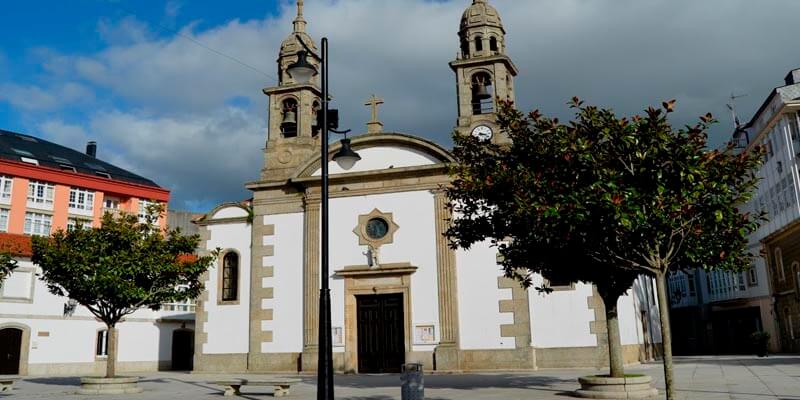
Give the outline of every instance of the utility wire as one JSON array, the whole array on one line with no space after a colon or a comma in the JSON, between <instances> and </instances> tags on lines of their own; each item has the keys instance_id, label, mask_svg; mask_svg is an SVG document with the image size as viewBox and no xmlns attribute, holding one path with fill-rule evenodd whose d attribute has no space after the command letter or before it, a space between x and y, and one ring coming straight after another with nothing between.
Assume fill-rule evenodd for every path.
<instances>
[{"instance_id":1,"label":"utility wire","mask_svg":"<svg viewBox=\"0 0 800 400\"><path fill-rule=\"evenodd\" d=\"M277 83L279 79L263 71L232 56L215 49L203 43L188 35L159 23L155 25L161 29L174 34L195 44L222 57L226 58L238 64L262 75L269 79L270 79ZM128 14L139 19L138 15L133 11L123 6L117 2L116 6L123 11Z\"/></svg>"}]
</instances>

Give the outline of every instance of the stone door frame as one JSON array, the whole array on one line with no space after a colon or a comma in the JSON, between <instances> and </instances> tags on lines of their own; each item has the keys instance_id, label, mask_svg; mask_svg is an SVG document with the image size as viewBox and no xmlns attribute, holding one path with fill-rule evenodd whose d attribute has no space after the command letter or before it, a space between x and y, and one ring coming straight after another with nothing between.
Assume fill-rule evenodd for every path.
<instances>
[{"instance_id":1,"label":"stone door frame","mask_svg":"<svg viewBox=\"0 0 800 400\"><path fill-rule=\"evenodd\" d=\"M411 275L418 269L408 263L397 263L395 264L382 264L380 268L370 269L368 265L350 266L336 272L336 276L345 279L345 326L344 331L345 337L344 370L348 373L358 373L357 301L356 296L363 295L390 294L403 294L403 309L404 345L406 356L412 351L412 330Z\"/></svg>"},{"instance_id":2,"label":"stone door frame","mask_svg":"<svg viewBox=\"0 0 800 400\"><path fill-rule=\"evenodd\" d=\"M18 375L24 376L28 375L31 329L26 325L19 323L12 322L10 323L0 323L0 330L9 329L21 330L20 357L18 371Z\"/></svg>"}]
</instances>

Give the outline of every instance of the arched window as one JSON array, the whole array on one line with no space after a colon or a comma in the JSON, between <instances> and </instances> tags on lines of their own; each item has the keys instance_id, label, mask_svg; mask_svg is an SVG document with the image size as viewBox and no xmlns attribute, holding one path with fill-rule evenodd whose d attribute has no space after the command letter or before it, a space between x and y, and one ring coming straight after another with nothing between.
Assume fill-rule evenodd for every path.
<instances>
[{"instance_id":1,"label":"arched window","mask_svg":"<svg viewBox=\"0 0 800 400\"><path fill-rule=\"evenodd\" d=\"M776 248L774 251L774 258L775 258L774 262L777 274L780 281L785 280L785 273L783 261L781 248Z\"/></svg>"},{"instance_id":2,"label":"arched window","mask_svg":"<svg viewBox=\"0 0 800 400\"><path fill-rule=\"evenodd\" d=\"M221 287L222 296L221 300L224 302L237 301L238 299L239 264L239 257L237 253L233 252L227 252L223 258L222 278Z\"/></svg>"},{"instance_id":3,"label":"arched window","mask_svg":"<svg viewBox=\"0 0 800 400\"><path fill-rule=\"evenodd\" d=\"M784 311L785 318L784 320L786 324L786 328L788 336L793 340L795 339L794 328L793 323L793 319L791 314L789 308L785 308Z\"/></svg>"},{"instance_id":4,"label":"arched window","mask_svg":"<svg viewBox=\"0 0 800 400\"><path fill-rule=\"evenodd\" d=\"M491 37L490 40L490 51L491 51L496 54L499 51L497 38L495 37Z\"/></svg>"},{"instance_id":5,"label":"arched window","mask_svg":"<svg viewBox=\"0 0 800 400\"><path fill-rule=\"evenodd\" d=\"M478 53L483 51L483 38L480 36L476 36L474 40L475 44L475 51Z\"/></svg>"},{"instance_id":6,"label":"arched window","mask_svg":"<svg viewBox=\"0 0 800 400\"><path fill-rule=\"evenodd\" d=\"M108 354L108 329L97 330L96 343L96 350L95 357L106 357Z\"/></svg>"},{"instance_id":7,"label":"arched window","mask_svg":"<svg viewBox=\"0 0 800 400\"><path fill-rule=\"evenodd\" d=\"M472 76L472 107L474 115L488 114L494 112L494 89L491 76L485 72L478 72Z\"/></svg>"},{"instance_id":8,"label":"arched window","mask_svg":"<svg viewBox=\"0 0 800 400\"><path fill-rule=\"evenodd\" d=\"M462 39L460 44L462 56L463 60L464 59L470 58L469 43L469 41L465 39Z\"/></svg>"},{"instance_id":9,"label":"arched window","mask_svg":"<svg viewBox=\"0 0 800 400\"><path fill-rule=\"evenodd\" d=\"M298 104L296 100L292 98L290 98L283 101L282 106L282 114L281 131L284 138L297 137L297 118Z\"/></svg>"}]
</instances>

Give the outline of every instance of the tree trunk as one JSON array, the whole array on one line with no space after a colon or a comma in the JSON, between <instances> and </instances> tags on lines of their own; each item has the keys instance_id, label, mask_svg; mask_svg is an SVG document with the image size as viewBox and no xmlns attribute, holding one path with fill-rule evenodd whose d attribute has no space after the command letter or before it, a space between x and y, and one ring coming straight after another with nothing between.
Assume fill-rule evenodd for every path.
<instances>
[{"instance_id":1,"label":"tree trunk","mask_svg":"<svg viewBox=\"0 0 800 400\"><path fill-rule=\"evenodd\" d=\"M675 398L673 372L673 365L671 343L671 331L669 313L669 307L667 293L666 273L661 272L656 274L656 283L662 338L663 359L665 379L666 395L667 400L672 400Z\"/></svg>"},{"instance_id":2,"label":"tree trunk","mask_svg":"<svg viewBox=\"0 0 800 400\"><path fill-rule=\"evenodd\" d=\"M116 373L117 346L117 329L113 326L108 326L107 343L107 357L106 374L106 378L114 378Z\"/></svg>"},{"instance_id":3,"label":"tree trunk","mask_svg":"<svg viewBox=\"0 0 800 400\"><path fill-rule=\"evenodd\" d=\"M617 305L619 296L612 300L603 298L606 312L609 357L610 377L619 378L624 377L624 362L620 335L618 318Z\"/></svg>"}]
</instances>

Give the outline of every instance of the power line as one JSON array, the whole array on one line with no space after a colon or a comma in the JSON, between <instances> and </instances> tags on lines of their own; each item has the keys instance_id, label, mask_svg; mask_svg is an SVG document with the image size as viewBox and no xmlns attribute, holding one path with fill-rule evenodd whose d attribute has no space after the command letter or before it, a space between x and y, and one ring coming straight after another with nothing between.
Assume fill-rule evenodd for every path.
<instances>
[{"instance_id":1,"label":"power line","mask_svg":"<svg viewBox=\"0 0 800 400\"><path fill-rule=\"evenodd\" d=\"M176 30L159 23L156 26L175 35L185 39L205 49L230 60L240 65L260 74L273 81L278 82L277 78L263 71L232 56L215 49L203 43L188 35L186 35ZM116 6L123 11L128 14L139 19L138 15L133 11L116 2Z\"/></svg>"}]
</instances>

